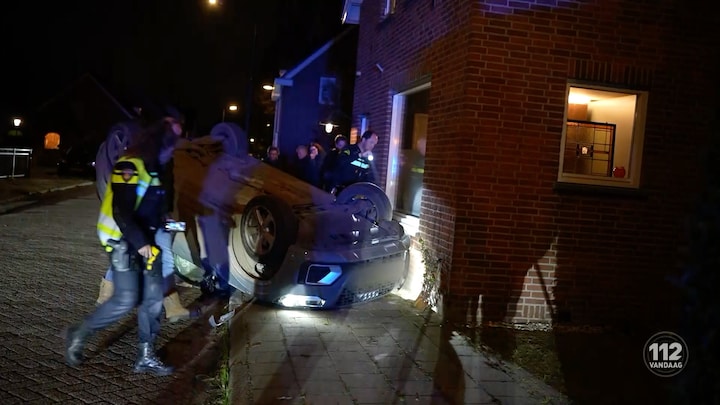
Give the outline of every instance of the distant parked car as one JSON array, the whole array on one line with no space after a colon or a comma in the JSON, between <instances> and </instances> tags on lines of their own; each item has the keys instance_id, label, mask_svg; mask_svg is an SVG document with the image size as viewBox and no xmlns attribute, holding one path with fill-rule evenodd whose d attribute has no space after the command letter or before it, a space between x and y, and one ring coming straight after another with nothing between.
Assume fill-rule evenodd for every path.
<instances>
[{"instance_id":1,"label":"distant parked car","mask_svg":"<svg viewBox=\"0 0 720 405\"><path fill-rule=\"evenodd\" d=\"M70 146L61 152L61 156L57 166L58 175L63 176L71 175L95 178L95 157L99 145L80 144Z\"/></svg>"}]
</instances>

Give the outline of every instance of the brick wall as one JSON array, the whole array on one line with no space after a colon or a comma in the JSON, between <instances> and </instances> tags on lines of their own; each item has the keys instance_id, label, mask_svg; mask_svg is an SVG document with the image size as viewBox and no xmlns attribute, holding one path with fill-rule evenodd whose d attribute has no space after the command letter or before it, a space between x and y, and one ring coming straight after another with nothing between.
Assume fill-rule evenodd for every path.
<instances>
[{"instance_id":1,"label":"brick wall","mask_svg":"<svg viewBox=\"0 0 720 405\"><path fill-rule=\"evenodd\" d=\"M701 155L709 129L708 119L718 102L707 93L717 65L717 41L702 28L717 23L716 18L669 0L651 5L633 1L512 1L412 0L398 3L398 12L383 21L380 16L382 0L363 1L357 64L362 74L356 82L354 116L369 113L372 127L382 135L389 134L393 95L431 76L429 123L420 231L434 255L445 260L444 286L449 292L444 304L446 316L470 316L472 321L507 321L568 320L581 323L612 323L665 321L677 294L667 279L678 273L684 221L697 194ZM575 79L649 90L649 99L640 192L635 194L560 192L554 188L558 170L567 79ZM376 150L377 162L387 162L388 136L382 136ZM384 72L373 67L379 62Z\"/></svg>"}]
</instances>

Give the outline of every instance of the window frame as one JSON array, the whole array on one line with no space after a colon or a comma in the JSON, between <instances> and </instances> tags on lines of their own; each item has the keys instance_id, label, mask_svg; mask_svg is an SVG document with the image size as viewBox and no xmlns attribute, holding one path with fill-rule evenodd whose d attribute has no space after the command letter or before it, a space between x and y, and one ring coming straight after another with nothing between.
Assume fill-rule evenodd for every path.
<instances>
[{"instance_id":1,"label":"window frame","mask_svg":"<svg viewBox=\"0 0 720 405\"><path fill-rule=\"evenodd\" d=\"M557 183L638 189L640 184L647 112L647 107L649 94L647 91L617 86L576 81L568 81L565 93L565 104L562 128L562 133L559 154L559 161ZM569 107L569 99L571 88L579 88L597 91L635 95L636 99L632 125L632 139L630 144L629 159L627 170L628 174L626 178L604 177L563 172L567 134Z\"/></svg>"},{"instance_id":2,"label":"window frame","mask_svg":"<svg viewBox=\"0 0 720 405\"><path fill-rule=\"evenodd\" d=\"M391 109L390 134L385 189L393 207L394 217L397 220L404 226L406 234L413 236L419 231L419 219L422 214L422 210L418 216L394 211L397 202L399 179L399 160L400 145L402 141L405 109L407 96L423 91L429 91L432 86L431 80L392 95Z\"/></svg>"},{"instance_id":3,"label":"window frame","mask_svg":"<svg viewBox=\"0 0 720 405\"><path fill-rule=\"evenodd\" d=\"M385 0L385 1L382 12L382 17L385 18L389 17L389 16L394 14L397 10L397 0Z\"/></svg>"}]
</instances>

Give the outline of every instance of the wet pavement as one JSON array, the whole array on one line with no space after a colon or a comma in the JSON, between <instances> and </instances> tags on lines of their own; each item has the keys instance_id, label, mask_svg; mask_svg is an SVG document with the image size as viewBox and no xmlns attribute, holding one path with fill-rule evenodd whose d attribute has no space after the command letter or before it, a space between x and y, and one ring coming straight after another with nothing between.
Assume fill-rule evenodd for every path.
<instances>
[{"instance_id":1,"label":"wet pavement","mask_svg":"<svg viewBox=\"0 0 720 405\"><path fill-rule=\"evenodd\" d=\"M227 347L222 345L221 328L212 329L207 322L209 314L220 315L225 303L209 306L204 318L186 324L162 324L161 351L171 363L183 366L175 376L161 378L138 376L128 371L134 357L134 320L128 320L102 334L102 339L90 346L91 359L79 369L63 364L61 329L91 309L105 261L94 240L94 222L98 206L93 184L83 179L63 179L49 176L31 179L0 180L0 215L3 233L40 216L46 221L14 238L2 237L5 248L5 286L0 292L0 337L4 342L0 354L0 403L211 403L207 385L197 382L222 367L223 358L228 358L230 404L553 404L570 403L564 396L520 368L478 350L466 338L440 322L438 315L394 294L375 301L340 310L284 310L256 303L237 293L228 302L235 313L228 321ZM53 247L63 252L54 261L33 256L31 248L44 249L37 240L62 232L63 222L71 218L79 226L71 236L60 238ZM67 190L74 187L84 191L70 200L45 207L19 209L49 194L47 190ZM78 265L78 255L82 255L82 268L70 277L56 275L58 265L67 271ZM197 290L190 289L182 295L187 304L198 297ZM19 258L8 253L22 250Z\"/></svg>"}]
</instances>

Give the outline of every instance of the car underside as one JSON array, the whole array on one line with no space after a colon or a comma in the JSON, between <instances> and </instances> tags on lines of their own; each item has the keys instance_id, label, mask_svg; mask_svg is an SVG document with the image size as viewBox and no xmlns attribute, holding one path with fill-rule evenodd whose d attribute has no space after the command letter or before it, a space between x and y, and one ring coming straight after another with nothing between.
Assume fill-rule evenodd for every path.
<instances>
[{"instance_id":1,"label":"car underside","mask_svg":"<svg viewBox=\"0 0 720 405\"><path fill-rule=\"evenodd\" d=\"M210 135L180 144L174 154L175 219L188 223L188 231L176 235L173 246L178 274L189 282L201 284L211 275L218 281L262 301L286 307L325 308L341 307L378 298L402 286L407 274L408 252L410 241L397 221L392 220L392 205L382 189L371 183L355 183L334 196L248 155L244 132L234 124L224 123L216 125Z\"/></svg>"}]
</instances>

